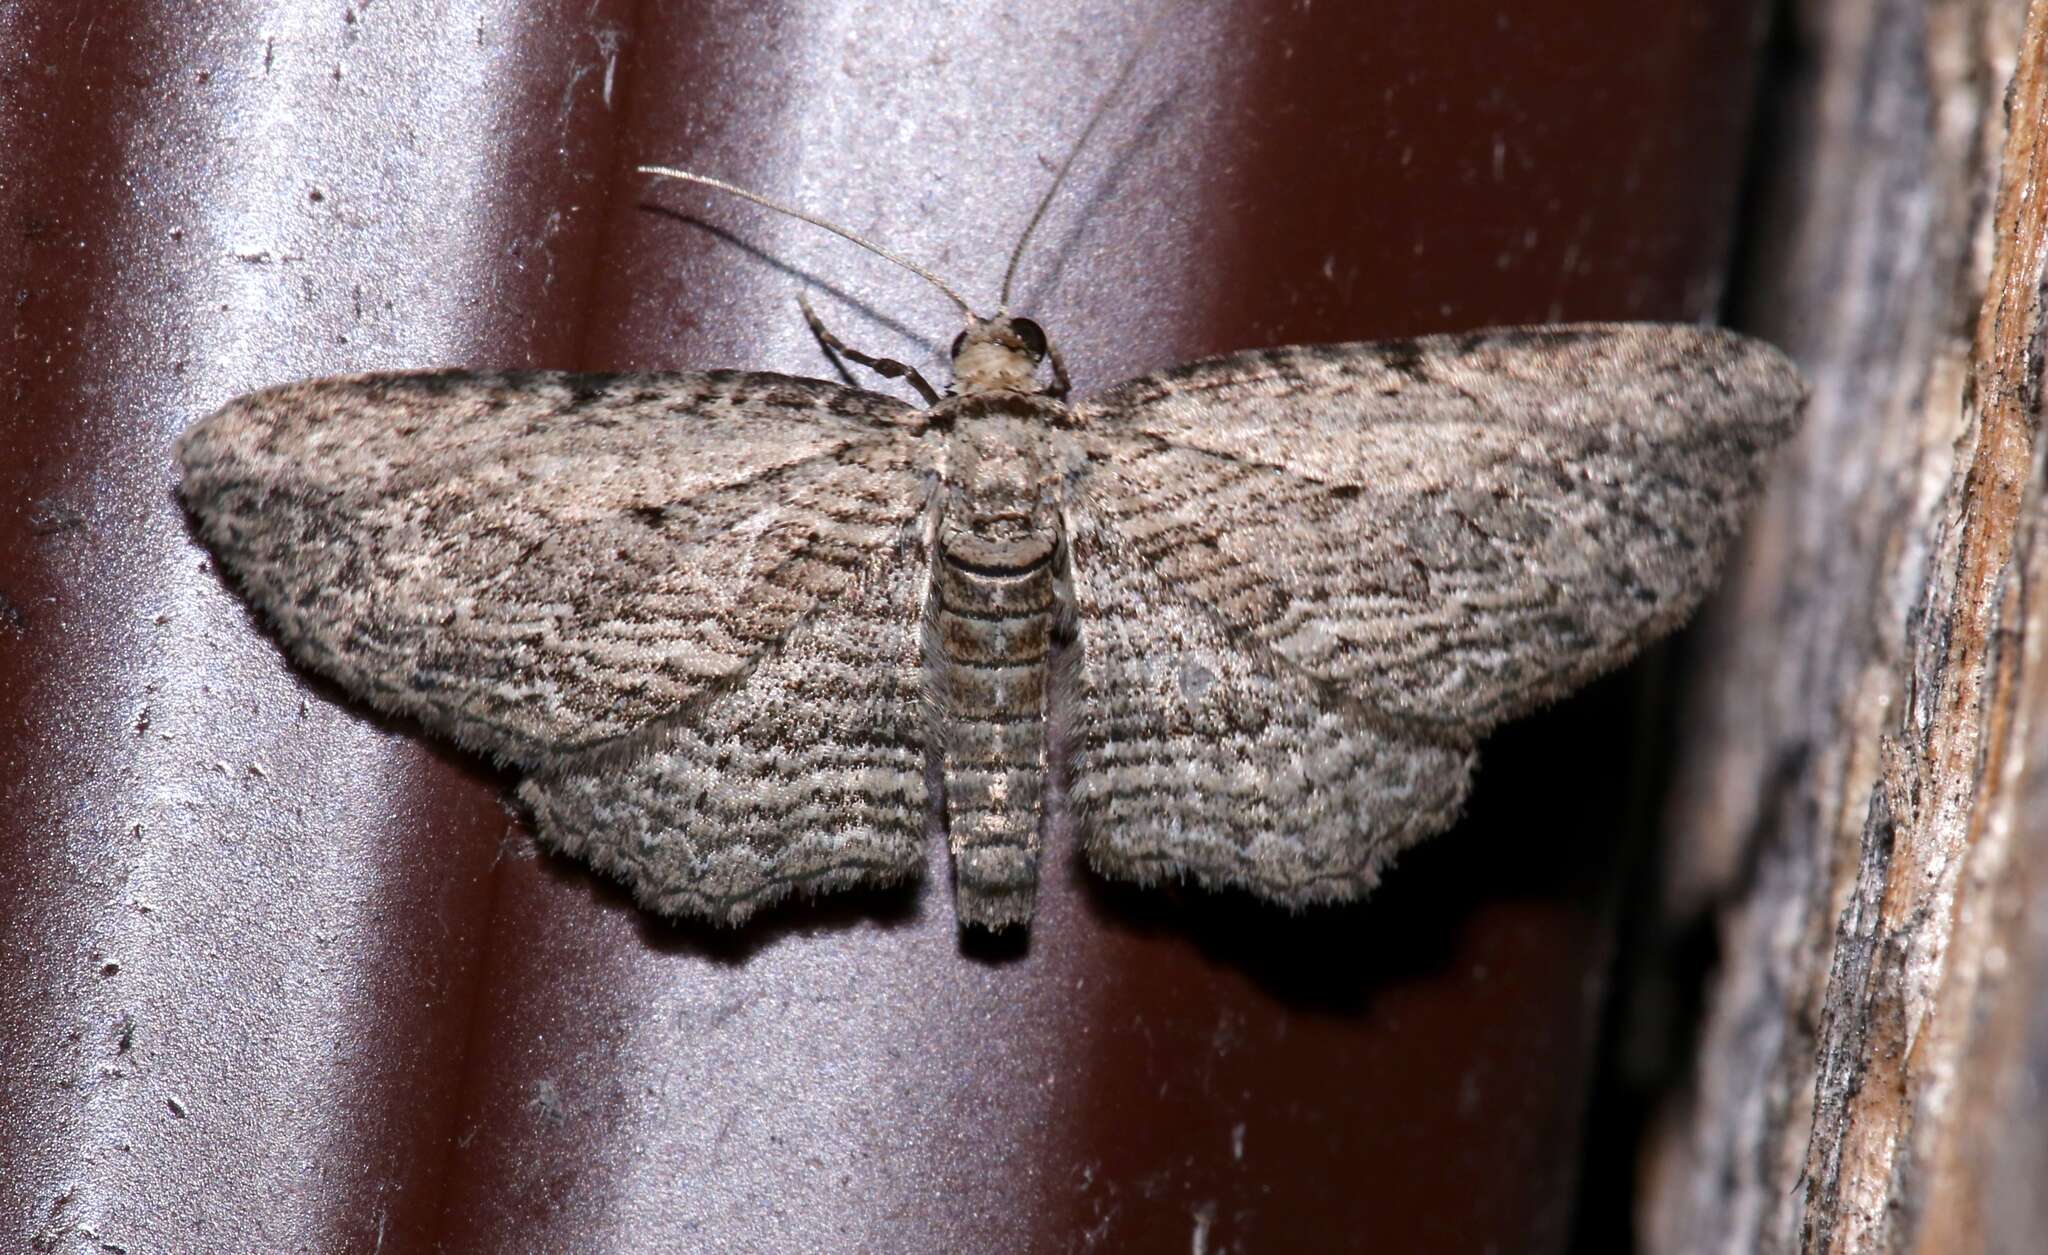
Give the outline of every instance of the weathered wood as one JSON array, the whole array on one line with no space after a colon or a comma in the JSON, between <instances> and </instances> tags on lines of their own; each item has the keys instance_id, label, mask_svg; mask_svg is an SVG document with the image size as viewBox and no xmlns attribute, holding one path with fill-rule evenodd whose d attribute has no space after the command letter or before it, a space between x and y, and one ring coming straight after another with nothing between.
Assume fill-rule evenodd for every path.
<instances>
[{"instance_id":1,"label":"weathered wood","mask_svg":"<svg viewBox=\"0 0 2048 1255\"><path fill-rule=\"evenodd\" d=\"M2041 822L2048 727L2042 636L2048 632L2048 524L2043 524L2039 373L2048 255L2048 6L1968 0L1814 0L1798 17L1814 76L1787 103L1801 124L1768 202L1789 246L1758 286L1756 326L1790 346L1816 385L1804 446L1752 540L1752 560L1710 633L1686 766L1669 813L1676 851L1667 895L1680 909L1712 903L1723 948L1692 1086L1650 1146L1642 1221L1647 1245L1656 1251L1976 1251L2038 1234L2043 1220L2040 1075L2048 1065L2048 938L2039 922L2048 885L2048 835Z\"/></svg>"}]
</instances>

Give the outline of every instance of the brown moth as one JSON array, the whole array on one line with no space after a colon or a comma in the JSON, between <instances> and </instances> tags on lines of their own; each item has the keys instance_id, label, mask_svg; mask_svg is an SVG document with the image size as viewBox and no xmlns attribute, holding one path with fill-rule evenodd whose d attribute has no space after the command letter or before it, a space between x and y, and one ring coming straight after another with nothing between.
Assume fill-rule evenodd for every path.
<instances>
[{"instance_id":1,"label":"brown moth","mask_svg":"<svg viewBox=\"0 0 2048 1255\"><path fill-rule=\"evenodd\" d=\"M1290 908L1363 896L1399 851L1454 822L1487 731L1610 669L1682 622L1709 588L1774 449L1793 431L1805 394L1798 372L1773 348L1722 330L1647 324L1557 326L1227 354L1141 377L1069 404L1065 371L1039 325L1002 307L984 318L928 271L848 235L938 284L965 314L943 397L906 365L849 351L812 322L827 348L918 388L926 406L840 384L762 373L415 373L309 380L237 398L183 436L181 491L202 536L297 661L378 707L516 769L541 840L619 877L654 911L735 924L785 895L915 878L932 831L949 834L961 922L993 929L1028 922L1046 844L1074 842L1104 875L1242 889ZM648 167L817 221L701 175Z\"/></svg>"}]
</instances>

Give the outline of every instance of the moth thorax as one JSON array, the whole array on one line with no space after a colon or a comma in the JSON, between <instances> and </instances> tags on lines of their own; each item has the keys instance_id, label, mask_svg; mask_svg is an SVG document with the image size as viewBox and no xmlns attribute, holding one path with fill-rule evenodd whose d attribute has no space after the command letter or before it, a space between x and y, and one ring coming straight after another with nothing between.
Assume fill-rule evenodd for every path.
<instances>
[{"instance_id":1,"label":"moth thorax","mask_svg":"<svg viewBox=\"0 0 2048 1255\"><path fill-rule=\"evenodd\" d=\"M943 515L945 531L1000 539L1050 533L1056 523L1046 434L1034 421L1005 416L962 419L949 446L948 493Z\"/></svg>"}]
</instances>

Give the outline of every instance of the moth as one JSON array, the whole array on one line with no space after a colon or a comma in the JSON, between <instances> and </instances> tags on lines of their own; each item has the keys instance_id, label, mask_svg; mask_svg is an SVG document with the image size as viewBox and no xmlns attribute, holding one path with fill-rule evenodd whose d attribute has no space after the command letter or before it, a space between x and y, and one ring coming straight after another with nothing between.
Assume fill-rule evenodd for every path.
<instances>
[{"instance_id":1,"label":"moth","mask_svg":"<svg viewBox=\"0 0 2048 1255\"><path fill-rule=\"evenodd\" d=\"M918 387L926 406L839 383L744 371L599 375L548 371L375 374L292 383L235 399L180 439L181 494L201 536L297 661L372 704L513 768L541 841L621 878L651 910L734 925L784 896L914 879L936 833L950 841L960 922L993 930L1029 922L1044 852L1074 842L1102 875L1239 890L1294 908L1365 895L1400 851L1455 821L1487 731L1609 670L1682 622L1708 589L1773 451L1795 427L1805 388L1788 359L1761 342L1699 326L1638 324L1552 326L1232 353L1145 375L1070 403L1065 369L1042 327L1007 307L983 317L928 271L822 222L938 284L964 313L943 397L906 365L849 351L815 323L827 348ZM795 212L715 179L649 167Z\"/></svg>"}]
</instances>

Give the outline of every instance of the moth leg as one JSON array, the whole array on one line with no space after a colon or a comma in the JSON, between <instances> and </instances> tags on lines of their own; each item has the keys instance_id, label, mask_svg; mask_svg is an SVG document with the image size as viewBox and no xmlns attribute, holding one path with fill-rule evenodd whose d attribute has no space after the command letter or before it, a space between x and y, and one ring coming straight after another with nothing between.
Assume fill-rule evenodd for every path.
<instances>
[{"instance_id":1,"label":"moth leg","mask_svg":"<svg viewBox=\"0 0 2048 1255\"><path fill-rule=\"evenodd\" d=\"M830 332L815 313L806 295L800 294L797 299L809 328L828 352L859 364L886 378L906 380L922 397L928 405L939 403L940 395L915 368L894 359L874 357L852 349Z\"/></svg>"},{"instance_id":2,"label":"moth leg","mask_svg":"<svg viewBox=\"0 0 2048 1255\"><path fill-rule=\"evenodd\" d=\"M1054 385L1049 394L1057 399L1064 399L1069 393L1071 384L1063 359L1055 346L1048 342L1047 349L1047 358L1054 376Z\"/></svg>"}]
</instances>

